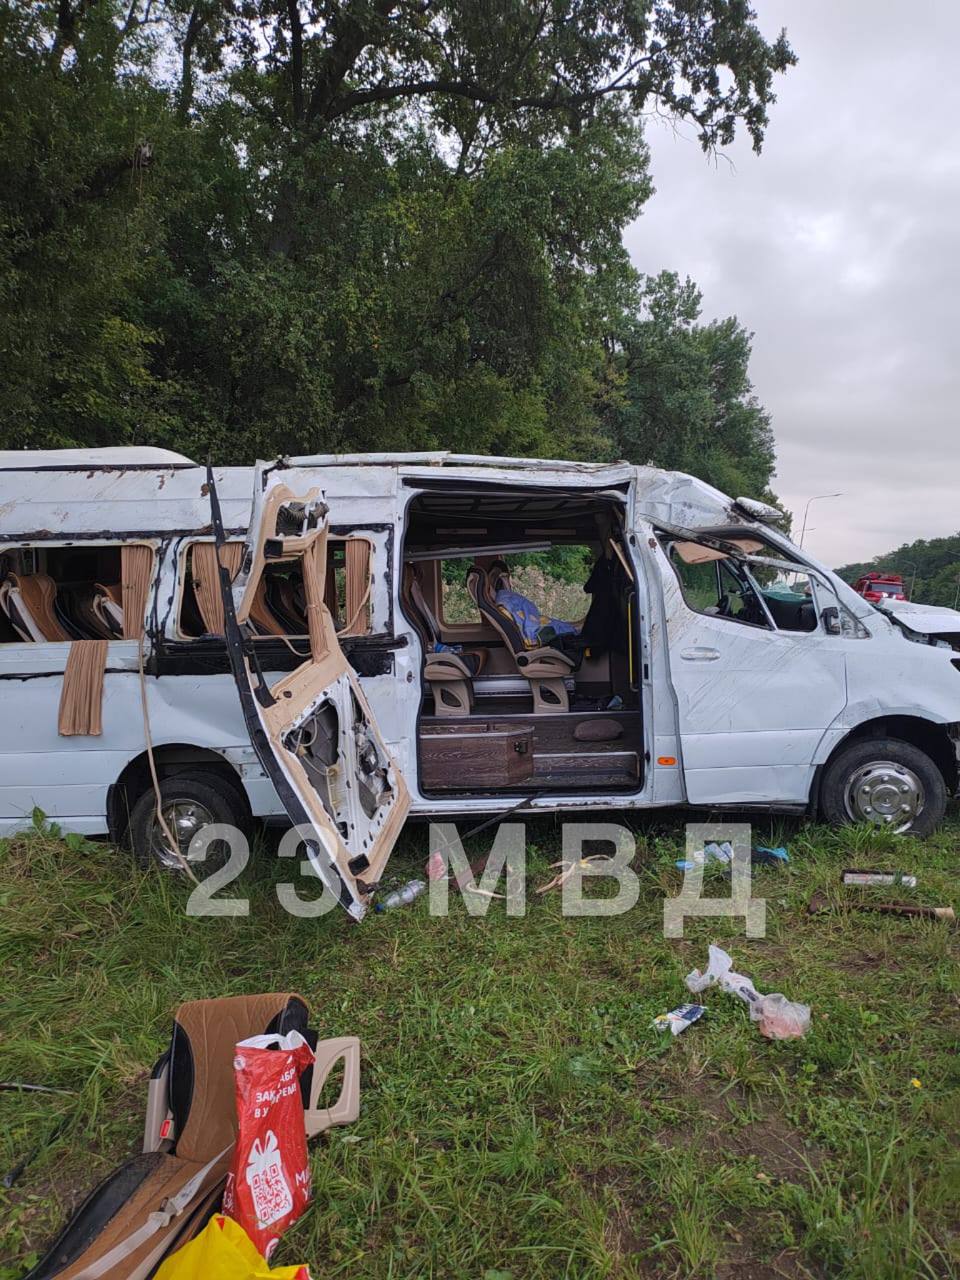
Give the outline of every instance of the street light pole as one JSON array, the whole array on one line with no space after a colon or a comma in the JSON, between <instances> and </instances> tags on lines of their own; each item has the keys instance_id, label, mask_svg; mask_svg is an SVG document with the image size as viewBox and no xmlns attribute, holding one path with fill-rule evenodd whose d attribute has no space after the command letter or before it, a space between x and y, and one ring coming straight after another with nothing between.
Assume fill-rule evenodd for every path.
<instances>
[{"instance_id":1,"label":"street light pole","mask_svg":"<svg viewBox=\"0 0 960 1280\"><path fill-rule=\"evenodd\" d=\"M837 498L843 496L843 493L814 495L807 500L804 510L801 532L798 546L802 549L807 526L807 519L809 507L813 501L830 498Z\"/></svg>"},{"instance_id":2,"label":"street light pole","mask_svg":"<svg viewBox=\"0 0 960 1280\"><path fill-rule=\"evenodd\" d=\"M917 571L917 564L910 562L904 562L904 567L912 570L908 599L912 602L914 595L915 582Z\"/></svg>"}]
</instances>

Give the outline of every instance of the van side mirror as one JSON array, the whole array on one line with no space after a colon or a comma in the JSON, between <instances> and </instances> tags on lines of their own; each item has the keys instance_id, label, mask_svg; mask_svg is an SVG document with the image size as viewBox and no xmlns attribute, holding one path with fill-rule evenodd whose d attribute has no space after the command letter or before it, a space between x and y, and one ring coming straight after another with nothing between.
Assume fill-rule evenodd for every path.
<instances>
[{"instance_id":1,"label":"van side mirror","mask_svg":"<svg viewBox=\"0 0 960 1280\"><path fill-rule=\"evenodd\" d=\"M839 608L835 606L827 606L821 612L820 617L825 633L829 635L842 635L842 626Z\"/></svg>"}]
</instances>

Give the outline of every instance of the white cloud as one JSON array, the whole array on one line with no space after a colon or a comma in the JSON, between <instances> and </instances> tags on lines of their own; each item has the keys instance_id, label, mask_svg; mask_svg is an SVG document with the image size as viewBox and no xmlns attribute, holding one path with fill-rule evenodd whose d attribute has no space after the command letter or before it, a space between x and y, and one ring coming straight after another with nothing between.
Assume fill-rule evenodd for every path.
<instances>
[{"instance_id":1,"label":"white cloud","mask_svg":"<svg viewBox=\"0 0 960 1280\"><path fill-rule=\"evenodd\" d=\"M708 160L690 138L652 121L647 128L657 192L626 237L635 263L644 272L669 268L693 277L703 290L705 318L735 314L755 335L752 374L759 396L771 412L778 445L777 491L798 516L811 494L842 490L845 498L812 504L807 546L830 564L865 558L915 539L960 530L960 299L960 157L955 138L960 89L950 52L960 46L960 5L920 0L905 23L902 5L892 0L813 0L757 0L761 25L770 36L785 25L801 62L779 81L764 152L758 159L741 140L726 159Z\"/></svg>"}]
</instances>

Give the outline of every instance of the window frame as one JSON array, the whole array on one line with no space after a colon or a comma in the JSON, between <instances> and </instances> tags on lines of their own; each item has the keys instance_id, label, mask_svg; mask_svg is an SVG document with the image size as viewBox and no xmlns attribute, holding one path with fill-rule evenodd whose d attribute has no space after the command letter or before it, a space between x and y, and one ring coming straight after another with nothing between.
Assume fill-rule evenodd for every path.
<instances>
[{"instance_id":1,"label":"window frame","mask_svg":"<svg viewBox=\"0 0 960 1280\"><path fill-rule=\"evenodd\" d=\"M808 631L778 626L763 594L763 589L751 571L751 556L763 562L763 553L745 553L742 560L731 553L721 552L714 561L718 598L724 593L720 589L720 566L732 561L739 564L768 621L768 626L735 616L709 612L690 603L674 556L670 550L676 542L691 542L708 550L718 550L696 536L696 531L669 531L657 530L657 539L677 580L684 606L692 613L786 636L802 636L827 635L820 615L827 606L822 603L822 587L815 573L806 565L798 561L792 571L806 576L810 583L815 612L816 626ZM762 535L751 532L750 540L763 543L765 549L774 553L768 559L781 562L770 566L785 572L784 565L791 563L780 549L772 546ZM703 536L733 542L740 533L725 536L719 532L703 531Z\"/></svg>"},{"instance_id":2,"label":"window frame","mask_svg":"<svg viewBox=\"0 0 960 1280\"><path fill-rule=\"evenodd\" d=\"M226 642L223 636L188 635L182 627L182 618L189 578L189 560L191 548L198 544L213 544L216 540L212 534L185 536L177 549L175 562L177 582L174 616L173 639L185 643L214 640ZM367 603L368 613L368 630L344 636L338 630L337 635L344 640L363 640L373 636L387 636L387 629L377 632L373 628L373 611L372 590L375 577L374 571L377 543L367 533L349 534L334 533L327 531L325 549L325 575L332 571L330 553L333 546L351 541L365 541L369 548L369 568L370 590ZM252 636L254 643L279 642L308 638L307 629L302 632ZM244 535L235 533L226 537L225 544L245 546ZM335 625L338 619L332 614Z\"/></svg>"},{"instance_id":3,"label":"window frame","mask_svg":"<svg viewBox=\"0 0 960 1280\"><path fill-rule=\"evenodd\" d=\"M0 557L15 551L79 550L103 547L114 548L120 553L125 546L144 546L152 552L152 570L143 621L144 643L149 643L149 621L152 607L155 603L163 546L161 537L149 538L137 536L129 538L52 538L40 540L18 539L14 538L0 542ZM20 638L13 640L0 641L0 646L7 650L20 646L34 650L42 647L67 646L77 642L73 639L63 640L26 640ZM108 638L107 643L112 646L119 644L138 646L140 641L121 636ZM47 572L37 566L33 572Z\"/></svg>"}]
</instances>

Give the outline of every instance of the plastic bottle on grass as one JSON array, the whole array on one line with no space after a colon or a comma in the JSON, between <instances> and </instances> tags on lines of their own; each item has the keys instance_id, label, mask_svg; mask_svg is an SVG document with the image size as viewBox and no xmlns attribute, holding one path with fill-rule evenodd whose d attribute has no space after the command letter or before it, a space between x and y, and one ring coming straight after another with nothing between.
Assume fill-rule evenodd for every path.
<instances>
[{"instance_id":1,"label":"plastic bottle on grass","mask_svg":"<svg viewBox=\"0 0 960 1280\"><path fill-rule=\"evenodd\" d=\"M399 889L393 892L381 903L376 904L375 911L381 912L411 903L427 888L426 881L415 879L410 881Z\"/></svg>"}]
</instances>

